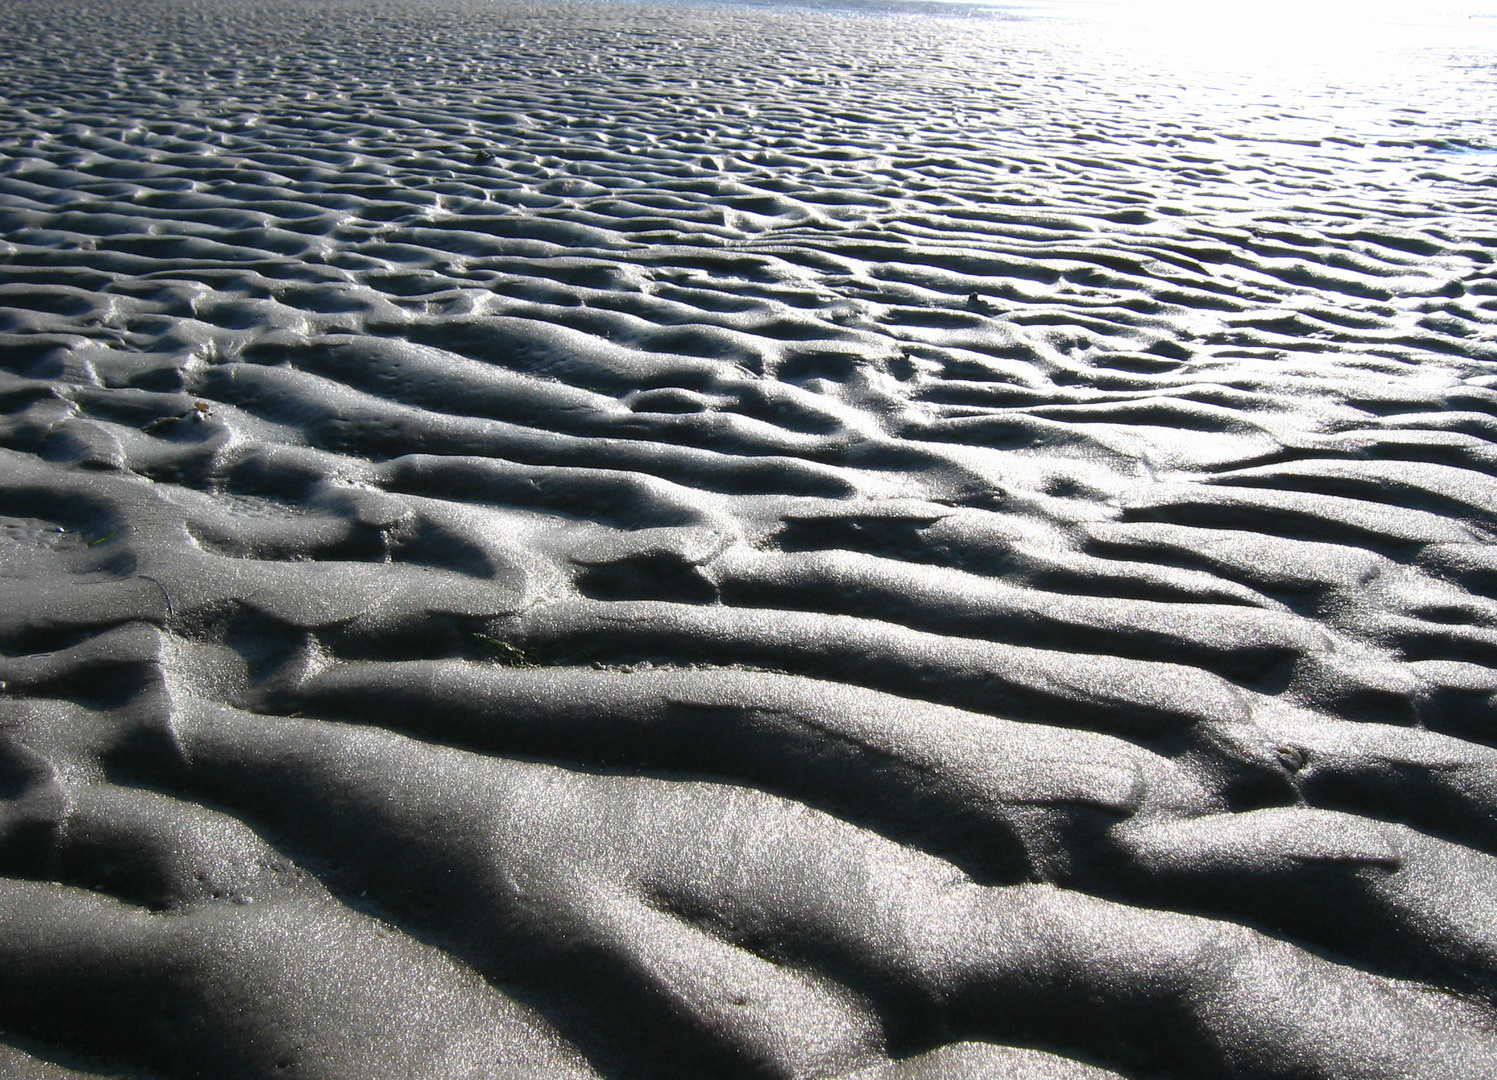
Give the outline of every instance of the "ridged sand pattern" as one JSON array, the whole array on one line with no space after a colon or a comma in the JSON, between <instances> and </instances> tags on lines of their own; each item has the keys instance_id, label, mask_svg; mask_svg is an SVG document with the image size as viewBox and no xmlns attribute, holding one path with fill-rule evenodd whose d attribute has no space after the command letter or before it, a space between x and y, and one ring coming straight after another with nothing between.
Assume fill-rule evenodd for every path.
<instances>
[{"instance_id":1,"label":"ridged sand pattern","mask_svg":"<svg viewBox=\"0 0 1497 1080\"><path fill-rule=\"evenodd\" d=\"M8 0L0 17L0 1075L371 1080L514 1078L1481 1078L1497 1075L1497 206L1491 61L1452 50L1322 83L1294 68L1188 86L1052 23L930 14L571 4Z\"/></svg>"}]
</instances>

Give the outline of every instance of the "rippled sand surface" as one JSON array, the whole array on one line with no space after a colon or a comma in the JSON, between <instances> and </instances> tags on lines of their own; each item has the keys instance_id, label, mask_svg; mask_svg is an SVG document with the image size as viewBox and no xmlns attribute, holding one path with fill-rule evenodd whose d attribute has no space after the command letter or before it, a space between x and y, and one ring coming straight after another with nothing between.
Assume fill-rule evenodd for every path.
<instances>
[{"instance_id":1,"label":"rippled sand surface","mask_svg":"<svg viewBox=\"0 0 1497 1080\"><path fill-rule=\"evenodd\" d=\"M10 2L0 13L0 1068L7 1077L499 1078L1482 1078L1497 1072L1497 248L1493 57L1461 39L1323 70L1301 56L1278 67L1133 51L1068 21L916 12L491 3Z\"/></svg>"}]
</instances>

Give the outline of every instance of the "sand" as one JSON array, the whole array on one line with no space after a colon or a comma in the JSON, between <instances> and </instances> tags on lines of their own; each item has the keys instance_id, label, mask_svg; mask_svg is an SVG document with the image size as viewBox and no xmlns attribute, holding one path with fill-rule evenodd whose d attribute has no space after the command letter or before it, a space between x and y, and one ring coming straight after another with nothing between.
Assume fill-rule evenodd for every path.
<instances>
[{"instance_id":1,"label":"sand","mask_svg":"<svg viewBox=\"0 0 1497 1080\"><path fill-rule=\"evenodd\" d=\"M1339 58L1327 44L1273 58L1135 42L1079 21L905 4L855 10L564 3L11 0L0 12L0 1066L4 1076L450 1080L489 1078L1483 1078L1497 1073L1497 254L1493 57L1465 30Z\"/></svg>"}]
</instances>

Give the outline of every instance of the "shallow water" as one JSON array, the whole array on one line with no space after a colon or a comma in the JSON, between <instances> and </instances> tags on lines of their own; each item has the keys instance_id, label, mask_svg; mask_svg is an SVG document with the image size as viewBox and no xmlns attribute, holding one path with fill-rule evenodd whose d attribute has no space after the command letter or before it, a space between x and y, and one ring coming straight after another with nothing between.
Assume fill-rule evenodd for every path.
<instances>
[{"instance_id":1,"label":"shallow water","mask_svg":"<svg viewBox=\"0 0 1497 1080\"><path fill-rule=\"evenodd\" d=\"M1055 4L1047 11L601 4L204 2L109 6L23 0L1 14L0 232L0 1064L20 1076L1456 1077L1490 1075L1497 973L1497 601L1497 296L1492 49L1458 21L1257 39Z\"/></svg>"}]
</instances>

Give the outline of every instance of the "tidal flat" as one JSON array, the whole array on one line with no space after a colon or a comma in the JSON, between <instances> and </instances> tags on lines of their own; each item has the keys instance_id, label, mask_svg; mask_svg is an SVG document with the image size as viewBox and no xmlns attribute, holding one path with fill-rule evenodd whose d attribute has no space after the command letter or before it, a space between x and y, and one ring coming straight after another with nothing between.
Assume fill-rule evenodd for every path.
<instances>
[{"instance_id":1,"label":"tidal flat","mask_svg":"<svg viewBox=\"0 0 1497 1080\"><path fill-rule=\"evenodd\" d=\"M1061 8L400 0L12 0L0 8L0 1073L24 1080L404 1080L778 1078L785 1080L1483 1080L1497 1071L1497 19L1396 24L1128 30Z\"/></svg>"}]
</instances>

